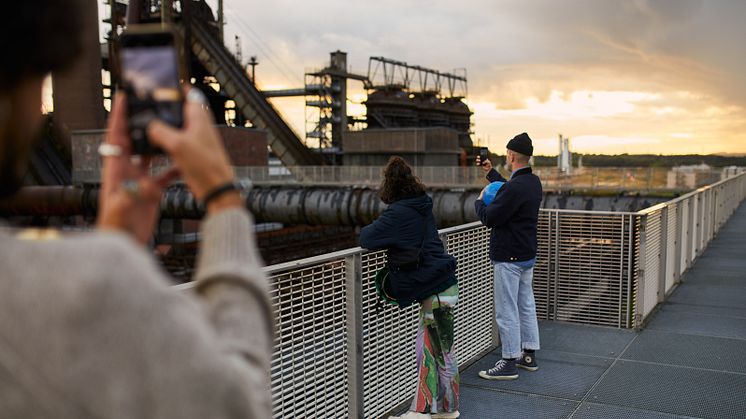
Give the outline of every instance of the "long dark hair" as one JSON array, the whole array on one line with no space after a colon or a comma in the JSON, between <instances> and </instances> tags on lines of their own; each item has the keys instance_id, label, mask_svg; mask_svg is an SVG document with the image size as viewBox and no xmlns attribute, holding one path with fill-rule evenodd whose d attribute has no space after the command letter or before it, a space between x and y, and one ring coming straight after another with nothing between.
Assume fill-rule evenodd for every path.
<instances>
[{"instance_id":1,"label":"long dark hair","mask_svg":"<svg viewBox=\"0 0 746 419\"><path fill-rule=\"evenodd\" d=\"M379 191L380 198L384 203L389 204L402 199L424 195L426 192L425 186L418 178L414 176L411 168L400 156L392 156L383 170L383 179Z\"/></svg>"}]
</instances>

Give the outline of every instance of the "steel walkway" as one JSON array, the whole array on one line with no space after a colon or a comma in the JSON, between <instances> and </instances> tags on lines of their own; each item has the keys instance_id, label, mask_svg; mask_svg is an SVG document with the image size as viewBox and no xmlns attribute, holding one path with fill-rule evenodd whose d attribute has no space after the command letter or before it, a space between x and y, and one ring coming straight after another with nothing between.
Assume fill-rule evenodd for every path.
<instances>
[{"instance_id":1,"label":"steel walkway","mask_svg":"<svg viewBox=\"0 0 746 419\"><path fill-rule=\"evenodd\" d=\"M519 380L507 382L486 381L478 377L479 370L486 369L499 358L499 349L481 359L462 372L461 407L462 418L675 418L746 418L746 202L740 207L682 279L681 283L641 332L544 321L540 326L543 349L537 353L541 369L533 373L522 371Z\"/></svg>"}]
</instances>

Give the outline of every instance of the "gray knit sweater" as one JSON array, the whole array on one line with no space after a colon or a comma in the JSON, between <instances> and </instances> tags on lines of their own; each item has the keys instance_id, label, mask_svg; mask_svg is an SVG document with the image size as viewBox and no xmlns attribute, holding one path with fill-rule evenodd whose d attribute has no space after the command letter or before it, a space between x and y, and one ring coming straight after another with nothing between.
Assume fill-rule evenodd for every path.
<instances>
[{"instance_id":1,"label":"gray knit sweater","mask_svg":"<svg viewBox=\"0 0 746 419\"><path fill-rule=\"evenodd\" d=\"M0 234L0 419L25 418L181 418L269 418L270 404L268 369L272 330L271 309L252 234L252 221L244 209L222 211L203 222L203 242L198 260L195 290L178 292L172 288L153 257L123 234L98 233L61 240L25 241L5 232Z\"/></svg>"}]
</instances>

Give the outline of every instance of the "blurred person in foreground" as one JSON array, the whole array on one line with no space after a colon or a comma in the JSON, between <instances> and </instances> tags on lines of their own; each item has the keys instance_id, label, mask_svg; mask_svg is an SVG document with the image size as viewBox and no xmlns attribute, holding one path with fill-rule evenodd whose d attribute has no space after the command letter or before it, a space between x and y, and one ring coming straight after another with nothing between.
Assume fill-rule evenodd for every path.
<instances>
[{"instance_id":1,"label":"blurred person in foreground","mask_svg":"<svg viewBox=\"0 0 746 419\"><path fill-rule=\"evenodd\" d=\"M147 157L138 162L130 158L124 95L117 95L109 118L96 232L67 239L28 240L8 229L0 231L0 418L270 418L268 367L272 332L271 312L266 283L252 236L253 222L236 190L229 188L209 201L202 227L202 244L197 266L195 292L176 292L145 244L152 235L157 219L162 188L174 178L175 170L156 178L147 177ZM0 66L0 181L2 197L11 195L20 187L41 120L41 87L47 73L67 67L79 51L76 1L64 0L27 0L5 4L0 30L3 62ZM192 90L187 95L184 130L176 130L156 121L148 127L152 140L170 155L197 200L234 180L232 170L210 115L204 108L204 97Z\"/></svg>"},{"instance_id":2,"label":"blurred person in foreground","mask_svg":"<svg viewBox=\"0 0 746 419\"><path fill-rule=\"evenodd\" d=\"M458 300L458 286L455 274L456 260L446 252L439 236L432 210L433 200L426 194L425 186L413 175L412 170L401 157L393 156L383 171L383 179L380 189L380 199L389 206L374 222L360 230L360 245L369 250L387 249L390 280L390 291L403 309L414 302L420 303L419 324L416 341L416 355L418 380L416 392L409 412L399 417L408 419L427 418L459 418L459 373L454 346L454 308ZM419 257L416 266L397 266L393 261L397 252L402 253L404 249L419 250Z\"/></svg>"},{"instance_id":3,"label":"blurred person in foreground","mask_svg":"<svg viewBox=\"0 0 746 419\"><path fill-rule=\"evenodd\" d=\"M483 224L491 229L490 244L490 257L494 270L494 303L502 350L502 359L498 360L493 368L479 372L480 377L491 380L513 380L519 377L518 368L536 372L538 368L534 352L540 348L539 334L532 283L537 247L537 229L538 215L543 193L540 179L533 173L528 161L533 154L532 141L526 133L521 133L507 143L507 164L512 173L508 181L492 168L490 160L476 162L484 168L490 182L500 181L505 183L497 192L492 202L487 206L483 200L484 189L475 203L476 214Z\"/></svg>"}]
</instances>

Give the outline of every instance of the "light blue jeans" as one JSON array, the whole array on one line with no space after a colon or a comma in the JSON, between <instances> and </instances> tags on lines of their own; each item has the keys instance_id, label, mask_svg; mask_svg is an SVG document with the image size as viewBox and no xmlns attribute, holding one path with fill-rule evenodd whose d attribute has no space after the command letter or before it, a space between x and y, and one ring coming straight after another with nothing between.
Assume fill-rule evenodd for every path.
<instances>
[{"instance_id":1,"label":"light blue jeans","mask_svg":"<svg viewBox=\"0 0 746 419\"><path fill-rule=\"evenodd\" d=\"M539 335L534 296L532 287L533 271L533 266L526 268L514 263L504 262L493 262L494 270L494 300L496 311L496 318L500 336L503 358L520 358L523 349L536 350L540 349Z\"/></svg>"}]
</instances>

